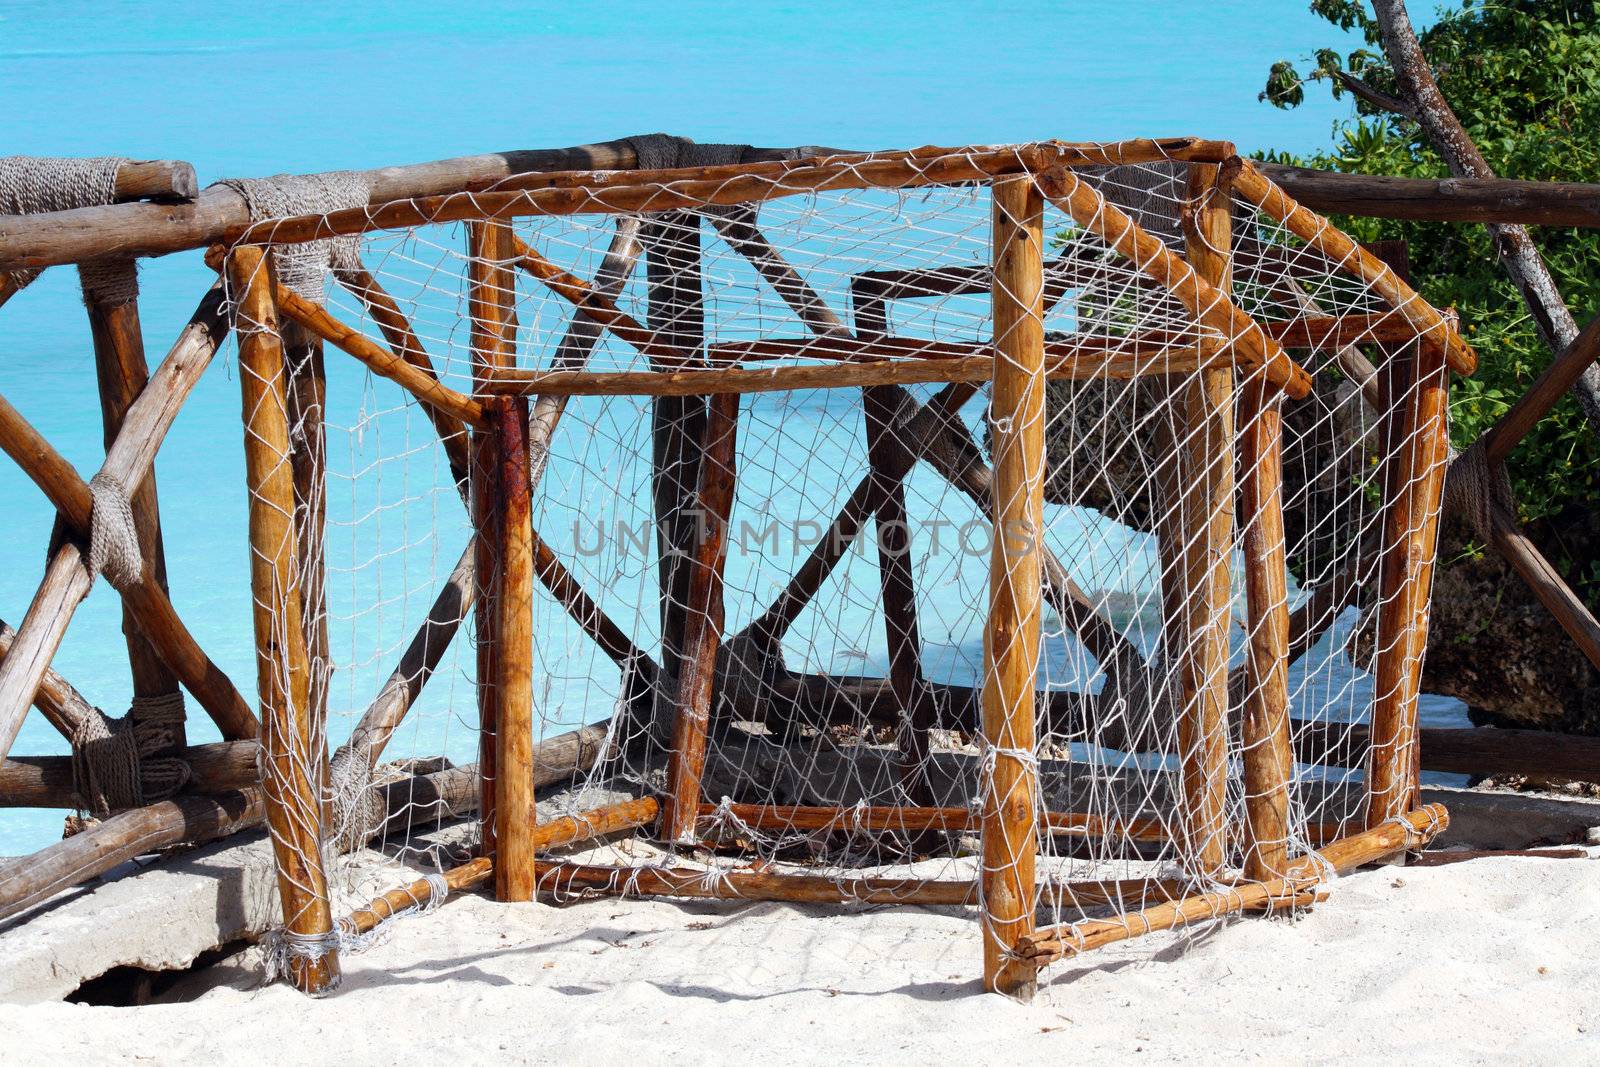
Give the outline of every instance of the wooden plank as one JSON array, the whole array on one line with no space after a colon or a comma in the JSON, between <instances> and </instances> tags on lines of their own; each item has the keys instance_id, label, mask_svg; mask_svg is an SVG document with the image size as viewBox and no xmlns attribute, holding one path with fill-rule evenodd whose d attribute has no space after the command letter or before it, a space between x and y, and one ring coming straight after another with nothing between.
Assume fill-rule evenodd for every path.
<instances>
[{"instance_id":1,"label":"wooden plank","mask_svg":"<svg viewBox=\"0 0 1600 1067\"><path fill-rule=\"evenodd\" d=\"M1299 204L1249 162L1242 162L1233 178L1233 190L1343 270L1360 280L1415 326L1426 342L1443 347L1450 367L1461 375L1470 375L1476 367L1476 354L1465 342L1454 325L1428 303L1376 256L1365 250L1321 216Z\"/></svg>"},{"instance_id":2,"label":"wooden plank","mask_svg":"<svg viewBox=\"0 0 1600 1067\"><path fill-rule=\"evenodd\" d=\"M1438 532L1441 495L1448 458L1448 369L1440 347L1420 344L1410 351L1410 375L1395 373L1389 379L1400 384L1402 394L1389 400L1396 422L1393 489L1384 512L1380 565L1375 686L1367 777L1367 827L1371 829L1414 808L1421 783L1416 735L1422 666L1427 640L1430 591Z\"/></svg>"},{"instance_id":3,"label":"wooden plank","mask_svg":"<svg viewBox=\"0 0 1600 1067\"><path fill-rule=\"evenodd\" d=\"M985 669L982 702L983 738L994 754L983 792L982 926L985 988L1025 1001L1034 996L1036 967L1012 955L1018 940L1033 931L1036 894L1034 679L1038 667L1042 571L1040 543L1043 534L1044 404L1042 197L1031 178L997 181L992 188L994 280L992 295L996 347L992 401L995 467L989 613L985 633Z\"/></svg>"},{"instance_id":4,"label":"wooden plank","mask_svg":"<svg viewBox=\"0 0 1600 1067\"><path fill-rule=\"evenodd\" d=\"M705 428L695 506L697 518L686 597L681 666L673 704L674 720L666 796L661 820L663 840L676 844L695 843L695 814L701 798L701 783L712 716L717 655L724 625L723 574L728 546L726 533L736 489L736 447L739 401L737 393L713 395Z\"/></svg>"},{"instance_id":5,"label":"wooden plank","mask_svg":"<svg viewBox=\"0 0 1600 1067\"><path fill-rule=\"evenodd\" d=\"M310 670L300 616L293 521L295 499L287 417L287 374L269 278L271 266L261 249L245 245L230 252L226 271L237 309L250 522L250 555L258 687L263 709L262 754L264 800L276 858L285 927L291 937L326 938L333 929L320 839L324 738L313 736L309 714ZM337 950L330 946L318 956L291 955L287 962L290 981L303 992L319 995L337 986L340 972Z\"/></svg>"}]
</instances>

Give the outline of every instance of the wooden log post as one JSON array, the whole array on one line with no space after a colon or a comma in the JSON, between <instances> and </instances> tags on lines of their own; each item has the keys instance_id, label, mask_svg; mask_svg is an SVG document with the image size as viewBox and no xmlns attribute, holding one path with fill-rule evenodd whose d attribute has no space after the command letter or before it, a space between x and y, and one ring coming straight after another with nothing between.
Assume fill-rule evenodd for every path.
<instances>
[{"instance_id":1,"label":"wooden log post","mask_svg":"<svg viewBox=\"0 0 1600 1067\"><path fill-rule=\"evenodd\" d=\"M735 493L739 394L713 395L700 449L699 483L692 515L695 524L685 602L681 671L675 693L673 730L666 801L661 814L662 839L675 844L693 844L713 704L717 654L724 625L723 572L727 551L727 529Z\"/></svg>"},{"instance_id":2,"label":"wooden log post","mask_svg":"<svg viewBox=\"0 0 1600 1067\"><path fill-rule=\"evenodd\" d=\"M532 667L534 558L528 459L528 404L524 398L498 400L493 433L498 437L499 491L496 589L492 599L496 609L497 673L493 695L495 702L496 831L495 874L496 900L522 902L533 900L535 850L532 836L536 821L533 775L533 740L534 736Z\"/></svg>"},{"instance_id":3,"label":"wooden log post","mask_svg":"<svg viewBox=\"0 0 1600 1067\"><path fill-rule=\"evenodd\" d=\"M126 288L96 284L96 267L83 268L83 292L91 329L102 414L105 448L112 449L129 411L149 381L136 289L131 283ZM180 701L179 680L152 646L130 604L122 605L123 629L131 670L135 720L142 718L141 710L154 701ZM129 499L140 551L150 580L165 592L168 587L154 471L146 475ZM182 716L164 715L161 731L167 743L144 754L163 755L179 752L188 745ZM187 177L192 199L193 170L188 168ZM128 260L125 268L131 276L135 266Z\"/></svg>"},{"instance_id":4,"label":"wooden log post","mask_svg":"<svg viewBox=\"0 0 1600 1067\"><path fill-rule=\"evenodd\" d=\"M1196 873L1209 877L1220 871L1225 860L1229 630L1231 622L1230 552L1232 548L1234 505L1234 372L1231 366L1205 368L1181 381L1175 399L1179 575L1176 587L1182 599L1175 612L1181 627L1175 647L1179 679L1179 753L1182 771L1186 861ZM1187 260L1204 282L1225 295L1231 282L1229 198L1217 165L1190 165L1184 223Z\"/></svg>"},{"instance_id":5,"label":"wooden log post","mask_svg":"<svg viewBox=\"0 0 1600 1067\"><path fill-rule=\"evenodd\" d=\"M226 271L237 309L250 522L250 547L258 685L262 707L262 762L264 797L276 860L288 949L286 964L291 982L304 993L319 995L336 987L340 973L320 841L324 738L311 736L310 672L300 615L293 521L295 496L287 416L287 373L270 286L271 267L261 249L243 245L230 253Z\"/></svg>"},{"instance_id":6,"label":"wooden log post","mask_svg":"<svg viewBox=\"0 0 1600 1067\"><path fill-rule=\"evenodd\" d=\"M922 805L934 803L925 769L930 749L929 733L937 713L924 684L920 630L910 552L911 542L903 473L916 462L910 444L896 432L895 419L902 392L894 387L880 386L863 389L863 412L871 477L880 480L881 502L874 515L882 605L890 664L890 682L901 711L898 745L902 760L901 781L912 803ZM863 299L864 293L857 287L855 314L856 334L865 339L885 337L888 332L886 305L881 297Z\"/></svg>"},{"instance_id":7,"label":"wooden log post","mask_svg":"<svg viewBox=\"0 0 1600 1067\"><path fill-rule=\"evenodd\" d=\"M989 615L985 633L986 668L982 699L983 735L993 757L983 796L981 894L985 989L1028 1001L1036 990L1036 966L1014 954L1016 943L1034 930L1036 846L1035 687L1041 624L1044 434L1042 198L1031 178L997 180L993 185L993 317L995 352L993 396L995 469Z\"/></svg>"},{"instance_id":8,"label":"wooden log post","mask_svg":"<svg viewBox=\"0 0 1600 1067\"><path fill-rule=\"evenodd\" d=\"M1366 825L1370 830L1415 808L1420 786L1420 759L1418 751L1418 706L1429 619L1429 602L1445 471L1448 460L1448 368L1440 345L1414 345L1406 362L1387 378L1400 387L1389 403L1394 432L1386 436L1394 453L1392 487L1384 513L1380 566L1375 687L1368 768Z\"/></svg>"},{"instance_id":9,"label":"wooden log post","mask_svg":"<svg viewBox=\"0 0 1600 1067\"><path fill-rule=\"evenodd\" d=\"M1240 403L1240 514L1245 524L1243 543L1248 618L1246 668L1248 691L1242 708L1242 757L1246 813L1243 869L1248 878L1263 882L1284 877L1288 866L1289 788L1294 763L1288 708L1288 676L1290 624L1286 580L1286 542L1282 510L1282 400L1256 375L1243 385Z\"/></svg>"},{"instance_id":10,"label":"wooden log post","mask_svg":"<svg viewBox=\"0 0 1600 1067\"><path fill-rule=\"evenodd\" d=\"M310 666L310 710L313 723L325 723L331 670L326 595L326 434L324 422L327 388L323 340L294 322L281 323L289 379L288 412L296 503L297 564L300 568L299 593L302 602L301 615Z\"/></svg>"},{"instance_id":11,"label":"wooden log post","mask_svg":"<svg viewBox=\"0 0 1600 1067\"><path fill-rule=\"evenodd\" d=\"M500 707L495 691L500 675L497 659L500 641L497 631L498 607L493 597L498 582L499 508L502 498L497 438L493 432L482 428L474 433L472 445L471 493L476 552L474 573L478 589L475 607L476 670L480 728L479 742L481 855L494 855L497 845L497 761L496 716ZM479 388L497 368L514 366L513 338L508 336L508 305L514 297L515 280L508 265L513 237L508 223L473 223L468 229L468 290L474 386Z\"/></svg>"},{"instance_id":12,"label":"wooden log post","mask_svg":"<svg viewBox=\"0 0 1600 1067\"><path fill-rule=\"evenodd\" d=\"M689 514L697 489L708 405L705 395L659 396L652 401L652 486L659 558L659 584L661 595L661 665L668 690L682 677L688 616L688 596L693 567L687 562L695 544L695 522ZM701 267L701 218L695 212L670 212L648 218L641 231L648 286L647 326L683 357L654 360L656 370L683 370L703 363L704 297Z\"/></svg>"}]
</instances>

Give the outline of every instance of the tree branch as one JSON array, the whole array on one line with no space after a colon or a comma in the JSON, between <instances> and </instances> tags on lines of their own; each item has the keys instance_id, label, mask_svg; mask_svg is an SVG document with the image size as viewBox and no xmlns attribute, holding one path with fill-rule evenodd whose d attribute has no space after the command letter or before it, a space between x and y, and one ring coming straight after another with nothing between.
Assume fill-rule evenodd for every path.
<instances>
[{"instance_id":1,"label":"tree branch","mask_svg":"<svg viewBox=\"0 0 1600 1067\"><path fill-rule=\"evenodd\" d=\"M1489 178L1497 177L1442 94L1422 52L1403 0L1372 0L1382 43L1395 74L1400 94L1414 108L1415 118L1456 177ZM1488 224L1502 263L1518 288L1546 344L1554 354L1565 350L1578 334L1578 328L1538 250L1525 228L1519 225ZM1600 434L1600 367L1591 364L1571 389L1592 428Z\"/></svg>"}]
</instances>

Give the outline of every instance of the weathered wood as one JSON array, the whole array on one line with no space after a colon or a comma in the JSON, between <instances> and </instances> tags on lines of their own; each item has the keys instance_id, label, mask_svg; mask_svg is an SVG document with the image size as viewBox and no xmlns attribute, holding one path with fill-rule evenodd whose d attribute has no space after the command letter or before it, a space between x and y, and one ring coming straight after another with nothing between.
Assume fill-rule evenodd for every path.
<instances>
[{"instance_id":1,"label":"weathered wood","mask_svg":"<svg viewBox=\"0 0 1600 1067\"><path fill-rule=\"evenodd\" d=\"M672 688L684 675L688 633L689 590L698 567L693 563L698 531L692 510L698 489L708 410L707 397L697 392L656 397L651 404L652 461L651 493L656 532L661 630L660 664L667 687L665 697L672 699ZM648 326L663 345L663 351L645 350L654 372L704 366L705 314L701 216L692 212L668 212L648 218L639 235L646 259Z\"/></svg>"},{"instance_id":2,"label":"weathered wood","mask_svg":"<svg viewBox=\"0 0 1600 1067\"><path fill-rule=\"evenodd\" d=\"M85 800L75 794L72 756L26 756L0 761L0 807L40 807L73 809L85 807ZM191 774L187 790L196 793L221 793L251 787L259 783L256 759L260 749L255 741L229 741L189 747L174 754L189 764ZM41 686L41 694L45 692L48 684Z\"/></svg>"},{"instance_id":3,"label":"weathered wood","mask_svg":"<svg viewBox=\"0 0 1600 1067\"><path fill-rule=\"evenodd\" d=\"M131 407L149 381L137 300L109 300L87 283L83 289L93 343L106 449L113 447ZM127 646L134 699L172 697L179 695L179 681L150 643L133 611L125 602L122 607L124 639ZM150 580L164 591L168 589L155 476L152 470L129 497L135 531ZM187 741L182 721L170 724L171 743L151 756L185 748ZM193 170L182 164L188 171L190 198L193 194ZM122 177L132 166L126 164L118 174L119 191Z\"/></svg>"},{"instance_id":4,"label":"weathered wood","mask_svg":"<svg viewBox=\"0 0 1600 1067\"><path fill-rule=\"evenodd\" d=\"M1301 204L1323 214L1346 214L1366 217L1464 223L1504 223L1566 227L1600 227L1600 184L1492 178L1414 178L1334 172L1277 164L1255 162L1257 169Z\"/></svg>"},{"instance_id":5,"label":"weathered wood","mask_svg":"<svg viewBox=\"0 0 1600 1067\"><path fill-rule=\"evenodd\" d=\"M1257 882L1219 892L1203 894L1148 908L1119 918L1067 924L1041 930L1018 945L1018 951L1039 966L1102 946L1151 933L1214 920L1253 908L1294 905L1302 895L1319 885L1326 865L1341 874L1400 851L1422 847L1448 825L1448 816L1442 806L1433 805L1390 820L1381 826L1328 845L1317 854L1294 862L1287 876L1264 883Z\"/></svg>"},{"instance_id":6,"label":"weathered wood","mask_svg":"<svg viewBox=\"0 0 1600 1067\"><path fill-rule=\"evenodd\" d=\"M475 538L474 574L478 590L475 611L477 697L479 712L479 765L482 787L480 807L482 856L496 852L497 715L499 705L494 691L500 676L497 659L501 640L497 632L498 608L493 597L498 584L501 487L497 436L481 427L472 439L471 499ZM492 371L514 364L513 336L509 336L509 299L514 297L515 282L505 264L509 259L512 236L508 226L498 223L477 223L468 227L468 304L471 327L473 384L477 392Z\"/></svg>"},{"instance_id":7,"label":"weathered wood","mask_svg":"<svg viewBox=\"0 0 1600 1067\"><path fill-rule=\"evenodd\" d=\"M673 703L674 719L666 801L663 806L661 837L673 844L692 844L695 840L695 812L701 796L701 782L713 708L717 655L724 625L723 572L728 548L727 529L736 489L736 447L739 401L737 394L719 394L712 397L700 452L699 479L694 508L696 518L683 629L683 650Z\"/></svg>"},{"instance_id":8,"label":"weathered wood","mask_svg":"<svg viewBox=\"0 0 1600 1067\"><path fill-rule=\"evenodd\" d=\"M701 209L817 192L874 188L912 188L983 181L1021 173L1036 173L1050 166L1099 166L1177 158L1223 159L1231 144L1181 139L1167 142L1131 141L1102 144L1035 143L995 148L923 148L910 151L838 155L806 160L639 172L631 175L562 175L527 190L460 193L409 199L372 207L267 222L230 229L221 238L226 244L244 241L301 242L331 236L418 225L539 215L654 212ZM0 269L49 264L8 252L7 231L0 226Z\"/></svg>"},{"instance_id":9,"label":"weathered wood","mask_svg":"<svg viewBox=\"0 0 1600 1067\"><path fill-rule=\"evenodd\" d=\"M1491 543L1497 552L1507 560L1595 667L1600 670L1600 623L1583 600L1577 595L1527 536L1517 518L1504 506L1492 501L1489 508Z\"/></svg>"},{"instance_id":10,"label":"weathered wood","mask_svg":"<svg viewBox=\"0 0 1600 1067\"><path fill-rule=\"evenodd\" d=\"M1294 760L1290 737L1288 679L1290 624L1286 580L1286 545L1282 509L1282 402L1255 379L1243 384L1239 408L1239 514L1244 519L1243 548L1247 609L1246 695L1242 709L1243 771L1246 809L1245 872L1248 878L1263 882L1285 876L1288 867L1289 803Z\"/></svg>"},{"instance_id":11,"label":"weathered wood","mask_svg":"<svg viewBox=\"0 0 1600 1067\"><path fill-rule=\"evenodd\" d=\"M1389 438L1395 451L1393 489L1382 519L1384 543L1381 548L1371 745L1367 771L1368 829L1413 809L1421 782L1416 736L1422 665L1428 630L1428 607L1438 530L1441 495L1448 456L1448 373L1443 353L1438 346L1420 345L1410 350L1411 373L1390 375L1402 392L1389 400L1395 432Z\"/></svg>"},{"instance_id":12,"label":"weathered wood","mask_svg":"<svg viewBox=\"0 0 1600 1067\"><path fill-rule=\"evenodd\" d=\"M222 317L223 295L220 282L204 299L168 355L128 411L116 440L108 451L101 472L132 491L137 489L151 468L158 447L182 403L210 361L228 328ZM256 737L260 724L230 680L200 648L175 611L167 595L146 570L138 583L120 591L157 652L216 722L227 739ZM74 469L4 398L0 396L0 444L55 505L75 537L87 543L92 503L88 487Z\"/></svg>"},{"instance_id":13,"label":"weathered wood","mask_svg":"<svg viewBox=\"0 0 1600 1067\"><path fill-rule=\"evenodd\" d=\"M1083 228L1095 234L1142 272L1155 279L1183 305L1197 324L1221 335L1220 349L1232 349L1232 358L1242 371L1261 367L1270 383L1299 400L1311 392L1311 375L1287 356L1281 345L1266 334L1230 297L1165 247L1163 241L1143 230L1118 208L1105 200L1093 187L1066 168L1054 168L1038 176L1037 181L1045 195Z\"/></svg>"},{"instance_id":14,"label":"weathered wood","mask_svg":"<svg viewBox=\"0 0 1600 1067\"><path fill-rule=\"evenodd\" d=\"M535 848L531 835L536 819L532 772L534 721L533 696L533 590L534 570L527 442L528 411L525 399L499 401L492 431L497 437L499 506L498 580L495 593L496 635L501 644L496 657L497 676L494 694L496 705L496 836L495 871L496 899L503 901L532 901L533 895Z\"/></svg>"},{"instance_id":15,"label":"weathered wood","mask_svg":"<svg viewBox=\"0 0 1600 1067\"><path fill-rule=\"evenodd\" d=\"M647 395L661 397L697 396L712 393L746 393L927 383L977 383L990 380L993 368L993 355L974 355L954 358L878 360L863 362L757 368L720 367L706 370L656 371L545 371L522 369L497 373L482 389L489 395ZM1209 361L1184 350L1170 351L1158 359L1120 354L1106 356L1104 346L1057 343L1044 371L1052 379L1126 378L1187 373Z\"/></svg>"},{"instance_id":16,"label":"weathered wood","mask_svg":"<svg viewBox=\"0 0 1600 1067\"><path fill-rule=\"evenodd\" d=\"M88 829L31 855L0 867L0 919L7 918L44 901L55 894L144 854L176 845L204 843L259 824L264 811L261 790L252 789L209 796L186 796L115 814Z\"/></svg>"},{"instance_id":17,"label":"weathered wood","mask_svg":"<svg viewBox=\"0 0 1600 1067\"><path fill-rule=\"evenodd\" d=\"M187 205L124 204L0 220L0 271L82 261L105 255L148 256L206 247L251 224L251 217L245 199L230 187L212 184ZM493 153L404 166L393 166L362 172L372 204L489 187L511 175L534 171L633 168L637 161L631 145L624 140L570 148Z\"/></svg>"},{"instance_id":18,"label":"weathered wood","mask_svg":"<svg viewBox=\"0 0 1600 1067\"><path fill-rule=\"evenodd\" d=\"M1038 187L1029 177L998 181L992 186L994 279L991 302L996 345L992 399L995 466L992 543L982 711L984 739L995 753L982 790L982 871L984 987L1023 1000L1032 999L1036 968L1012 955L1017 941L1033 931L1036 896L1035 727L1035 675L1038 666L1042 583L1041 551L1044 436L1043 268L1042 201Z\"/></svg>"},{"instance_id":19,"label":"weathered wood","mask_svg":"<svg viewBox=\"0 0 1600 1067\"><path fill-rule=\"evenodd\" d=\"M321 802L325 739L313 736L310 708L310 670L300 614L293 520L295 497L287 417L289 385L270 281L271 266L261 249L243 245L228 254L227 277L236 302L249 500L251 577L258 688L263 707L262 754L264 799L274 847L286 930L295 937L325 937L333 928L320 842ZM315 958L290 955L289 978L302 993L319 994L338 985L338 954L331 950Z\"/></svg>"},{"instance_id":20,"label":"weathered wood","mask_svg":"<svg viewBox=\"0 0 1600 1067\"><path fill-rule=\"evenodd\" d=\"M73 685L54 670L47 667L42 674L33 698L34 705L63 736L70 739L93 710L92 706ZM10 653L17 631L0 619L0 660ZM4 787L0 785L0 798L4 797Z\"/></svg>"},{"instance_id":21,"label":"weathered wood","mask_svg":"<svg viewBox=\"0 0 1600 1067\"><path fill-rule=\"evenodd\" d=\"M1181 564L1177 587L1181 600L1176 613L1180 628L1173 648L1179 679L1178 753L1182 766L1186 861L1196 873L1212 877L1222 868L1226 854L1227 725L1229 718L1228 670L1232 592L1230 563L1234 530L1234 371L1230 369L1203 370L1176 386L1177 554ZM1231 220L1225 175L1215 165L1190 166L1182 221L1186 258L1194 274L1224 299L1229 299ZM1247 376L1260 381L1261 370L1251 370Z\"/></svg>"},{"instance_id":22,"label":"weathered wood","mask_svg":"<svg viewBox=\"0 0 1600 1067\"><path fill-rule=\"evenodd\" d=\"M19 732L28 708L33 702L52 658L65 634L73 612L87 595L93 581L76 544L65 541L56 548L48 564L44 578L16 632L4 660L0 662L0 759L7 755Z\"/></svg>"},{"instance_id":23,"label":"weathered wood","mask_svg":"<svg viewBox=\"0 0 1600 1067\"><path fill-rule=\"evenodd\" d=\"M199 195L199 185L194 167L189 162L173 160L127 160L119 167L115 177L115 193L117 201L154 200L166 202L181 201L193 201Z\"/></svg>"},{"instance_id":24,"label":"weathered wood","mask_svg":"<svg viewBox=\"0 0 1600 1067\"><path fill-rule=\"evenodd\" d=\"M1301 205L1263 175L1253 164L1244 161L1233 176L1232 190L1282 225L1327 259L1365 284L1416 327L1428 343L1441 347L1451 368L1460 374L1470 375L1476 367L1476 354L1461 337L1455 325L1425 301L1389 267L1319 215Z\"/></svg>"}]
</instances>

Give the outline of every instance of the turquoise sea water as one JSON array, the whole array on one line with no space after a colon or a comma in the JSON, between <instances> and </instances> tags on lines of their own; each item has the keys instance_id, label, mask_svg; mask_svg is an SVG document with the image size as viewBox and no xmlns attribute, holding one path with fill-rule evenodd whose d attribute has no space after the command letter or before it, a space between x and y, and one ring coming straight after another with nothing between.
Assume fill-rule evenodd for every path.
<instances>
[{"instance_id":1,"label":"turquoise sea water","mask_svg":"<svg viewBox=\"0 0 1600 1067\"><path fill-rule=\"evenodd\" d=\"M1269 62L1335 42L1329 30L1295 3L1092 3L631 3L541 5L0 3L0 153L103 154L191 159L205 183L225 176L366 167L502 149L573 144L654 130L771 145L818 143L853 148L1192 133L1233 139L1243 148L1309 149L1325 142L1336 111L1326 102L1283 114L1255 101ZM238 385L233 370L219 360L180 415L157 464L173 599L203 646L243 688L252 681ZM87 477L103 455L92 358L73 271L56 268L0 310L0 389ZM0 464L0 617L18 623L41 574L52 515L35 486L8 464ZM92 700L120 714L129 690L115 594L102 582L79 612L54 665ZM143 319L152 363L163 353L207 283L198 255L148 262L143 272ZM59 835L60 813L0 809L0 856L34 849ZM378 645L408 630L432 592L428 582L411 597L385 601ZM61 739L35 714L13 748L17 754L64 753ZM351 701L370 691L388 661L359 654L347 676ZM466 732L404 736L420 753L460 745ZM800 413L844 436L857 433L815 399ZM574 716L606 702L571 670ZM423 569L448 571L461 545L433 545ZM460 695L458 674L429 693L440 709ZM1432 700L1426 713L1437 722L1459 717L1459 705ZM333 384L360 393L360 376L340 362ZM841 609L871 573L848 572ZM215 737L197 709L191 738ZM817 666L849 669L849 656Z\"/></svg>"}]
</instances>

